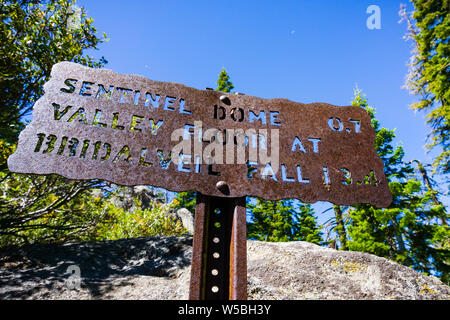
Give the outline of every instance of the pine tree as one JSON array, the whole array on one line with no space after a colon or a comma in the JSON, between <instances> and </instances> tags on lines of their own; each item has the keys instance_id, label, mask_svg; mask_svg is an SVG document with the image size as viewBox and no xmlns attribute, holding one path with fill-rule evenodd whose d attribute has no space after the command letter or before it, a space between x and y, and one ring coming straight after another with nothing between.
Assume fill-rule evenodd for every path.
<instances>
[{"instance_id":1,"label":"pine tree","mask_svg":"<svg viewBox=\"0 0 450 320\"><path fill-rule=\"evenodd\" d=\"M404 152L401 146L394 148L392 144L395 135L393 130L382 128L376 119L374 109L369 107L360 90L356 89L353 104L365 108L371 117L373 127L376 133L375 147L385 166L385 172L393 198L392 204L387 209L380 209L367 204L355 205L348 210L348 250L367 252L391 259L397 262L414 268L419 271L439 275L445 281L449 280L450 249L449 244L450 235L448 227L438 223L439 219L448 219L442 206L436 206L433 202L433 194L426 189L415 175L410 163L404 163Z\"/></svg>"},{"instance_id":2,"label":"pine tree","mask_svg":"<svg viewBox=\"0 0 450 320\"><path fill-rule=\"evenodd\" d=\"M340 249L344 250L348 250L347 239L347 232L346 230L342 207L334 204L333 208L335 215L335 221L336 225L335 228L336 232L338 235L341 248Z\"/></svg>"},{"instance_id":3,"label":"pine tree","mask_svg":"<svg viewBox=\"0 0 450 320\"><path fill-rule=\"evenodd\" d=\"M310 204L309 204L299 202L294 208L295 212L293 216L294 223L293 224L293 233L296 238L295 240L299 240L317 244L320 245L323 243L322 237L322 233L317 223L317 219L312 208Z\"/></svg>"},{"instance_id":4,"label":"pine tree","mask_svg":"<svg viewBox=\"0 0 450 320\"><path fill-rule=\"evenodd\" d=\"M231 92L234 87L234 86L230 80L230 78L228 74L224 68L223 67L220 73L217 82L218 86L216 90L216 91L225 92Z\"/></svg>"},{"instance_id":5,"label":"pine tree","mask_svg":"<svg viewBox=\"0 0 450 320\"><path fill-rule=\"evenodd\" d=\"M413 109L427 111L427 123L431 125L432 130L430 134L431 143L427 146L431 149L442 148L439 155L435 160L435 166L444 173L450 173L450 142L450 55L450 5L448 0L412 0L415 10L410 14L406 12L406 6L402 6L400 12L402 19L408 22L408 33L406 38L413 41L414 48L409 65L409 72L406 82L406 87L414 94L420 96L420 100L411 106Z\"/></svg>"},{"instance_id":6,"label":"pine tree","mask_svg":"<svg viewBox=\"0 0 450 320\"><path fill-rule=\"evenodd\" d=\"M259 198L255 198L247 205L248 209L251 213L251 221L247 223L248 231L248 238L257 240L274 242L289 241L298 241L296 240L306 241L318 244L322 243L321 233L317 225L317 221L313 210L310 205L301 203L296 205L294 200L284 200L276 201L266 200Z\"/></svg>"}]
</instances>

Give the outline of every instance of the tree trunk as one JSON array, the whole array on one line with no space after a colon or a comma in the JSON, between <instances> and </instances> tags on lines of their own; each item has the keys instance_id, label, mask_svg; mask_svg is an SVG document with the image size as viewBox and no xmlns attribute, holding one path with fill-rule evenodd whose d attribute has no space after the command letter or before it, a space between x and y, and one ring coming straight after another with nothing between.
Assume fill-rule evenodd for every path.
<instances>
[{"instance_id":1,"label":"tree trunk","mask_svg":"<svg viewBox=\"0 0 450 320\"><path fill-rule=\"evenodd\" d=\"M342 250L348 250L347 243L346 231L345 226L343 219L343 217L342 210L340 206L334 205L333 207L335 214L337 226L336 228L341 246Z\"/></svg>"},{"instance_id":2,"label":"tree trunk","mask_svg":"<svg viewBox=\"0 0 450 320\"><path fill-rule=\"evenodd\" d=\"M445 208L441 202L439 200L436 195L439 191L434 190L432 186L430 178L429 178L426 170L422 163L417 160L413 160L412 162L416 162L420 173L427 188L431 194L434 204L438 206L441 206L445 209L443 210L444 216L440 217L442 226L443 225L448 226L445 215L446 212Z\"/></svg>"}]
</instances>

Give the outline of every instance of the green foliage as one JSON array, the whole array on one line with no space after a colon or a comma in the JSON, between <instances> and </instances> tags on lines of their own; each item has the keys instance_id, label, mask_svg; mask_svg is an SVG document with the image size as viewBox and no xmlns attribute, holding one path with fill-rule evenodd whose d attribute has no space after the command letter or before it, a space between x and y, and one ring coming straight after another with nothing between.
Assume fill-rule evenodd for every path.
<instances>
[{"instance_id":1,"label":"green foliage","mask_svg":"<svg viewBox=\"0 0 450 320\"><path fill-rule=\"evenodd\" d=\"M228 74L224 68L223 67L220 73L217 82L218 86L216 90L216 91L227 92L231 92L234 87L234 86L230 80L228 79L230 79Z\"/></svg>"},{"instance_id":2,"label":"green foliage","mask_svg":"<svg viewBox=\"0 0 450 320\"><path fill-rule=\"evenodd\" d=\"M4 171L7 170L7 159L11 153L12 154L15 151L16 147L16 146L5 141L1 140L0 141L0 171Z\"/></svg>"},{"instance_id":3,"label":"green foliage","mask_svg":"<svg viewBox=\"0 0 450 320\"><path fill-rule=\"evenodd\" d=\"M56 242L82 239L102 217L95 215L96 203L91 200L89 189L97 186L92 182L81 183L69 181L53 175L44 177L29 175L12 175L5 177L4 173L0 173L0 179L3 180L0 186L0 246L7 245L19 245L38 242Z\"/></svg>"},{"instance_id":4,"label":"green foliage","mask_svg":"<svg viewBox=\"0 0 450 320\"><path fill-rule=\"evenodd\" d=\"M171 217L176 202L168 204L152 203L150 209L137 209L131 212L118 208L109 201L113 196L121 192L120 188L106 188L104 183L99 181L71 181L55 175L44 176L13 174L6 171L1 171L0 178L0 246L19 245L42 242L91 241L158 235L182 235L185 231L179 221ZM0 158L5 158L13 149L0 140Z\"/></svg>"},{"instance_id":5,"label":"green foliage","mask_svg":"<svg viewBox=\"0 0 450 320\"><path fill-rule=\"evenodd\" d=\"M91 188L102 188L104 184L97 180L85 181L72 181L55 175L41 176L10 173L6 168L0 172L0 246L13 245L20 245L38 242L57 242L82 239L87 237L96 225L103 217L95 212L108 199L103 197L102 201L93 200ZM15 147L0 139L0 167L6 167L6 159L14 151Z\"/></svg>"},{"instance_id":6,"label":"green foliage","mask_svg":"<svg viewBox=\"0 0 450 320\"><path fill-rule=\"evenodd\" d=\"M374 147L383 162L384 166L385 174L389 181L395 178L404 178L408 175L414 172L414 171L410 164L403 163L404 151L402 146L398 146L394 148L392 144L395 137L395 131L381 127L379 122L375 117L375 109L369 106L367 100L358 87L354 91L354 99L352 102L352 106L358 106L365 109L369 113L371 120L371 125L375 131L376 134Z\"/></svg>"},{"instance_id":7,"label":"green foliage","mask_svg":"<svg viewBox=\"0 0 450 320\"><path fill-rule=\"evenodd\" d=\"M365 108L369 113L372 119L372 125L376 132L375 147L384 164L385 172L393 198L392 204L387 209L381 209L365 204L354 205L348 211L348 249L352 250L370 253L391 259L425 273L434 273L440 275L442 280L448 282L450 274L450 232L446 224L440 225L439 221L448 219L443 205L437 205L432 196L436 196L436 190L427 190L415 176L414 170L409 163L403 161L404 153L401 147L393 148L392 143L395 135L393 130L381 128L379 123L375 118L374 109L369 107L366 100L359 89L356 89L353 104Z\"/></svg>"},{"instance_id":8,"label":"green foliage","mask_svg":"<svg viewBox=\"0 0 450 320\"><path fill-rule=\"evenodd\" d=\"M39 241L64 241L78 238L86 235L99 218L93 214L97 206L90 198L90 188L104 186L100 181L71 181L54 175L42 176L13 174L7 170L6 159L14 151L19 131L23 128L35 102L43 93L43 84L48 80L52 65L63 60L73 61L94 67L101 67L107 62L102 58L98 62L82 53L87 49L95 49L105 38L97 38L92 18L87 17L83 9L76 7L73 0L69 1L56 0L40 1L22 0L24 1L0 1L0 118L0 183L0 245L32 243Z\"/></svg>"},{"instance_id":9,"label":"green foliage","mask_svg":"<svg viewBox=\"0 0 450 320\"><path fill-rule=\"evenodd\" d=\"M180 192L176 194L175 199L175 210L179 209L184 208L188 209L191 213L195 213L196 199L196 192L194 191L187 191L185 192Z\"/></svg>"},{"instance_id":10,"label":"green foliage","mask_svg":"<svg viewBox=\"0 0 450 320\"><path fill-rule=\"evenodd\" d=\"M157 202L152 202L151 209L137 209L132 212L119 208L108 202L96 213L103 216L102 221L95 227L95 240L114 240L124 238L130 238L154 236L179 236L185 233L186 231L180 222L171 216L171 213L174 209L175 203L162 204Z\"/></svg>"},{"instance_id":11,"label":"green foliage","mask_svg":"<svg viewBox=\"0 0 450 320\"><path fill-rule=\"evenodd\" d=\"M450 2L446 0L412 0L415 9L412 14L408 14L403 6L400 13L402 17L408 24L408 31L407 38L412 39L414 45L414 49L409 66L409 73L407 78L406 85L413 94L420 95L420 100L412 105L413 109L427 111L427 123L431 125L432 130L430 134L431 142L428 146L430 149L439 146L443 149L440 154L435 160L435 165L445 173L450 173L450 145L449 141L450 127L450 11Z\"/></svg>"},{"instance_id":12,"label":"green foliage","mask_svg":"<svg viewBox=\"0 0 450 320\"><path fill-rule=\"evenodd\" d=\"M255 198L246 205L251 213L251 221L247 223L248 231L248 238L258 240L275 242L286 241L295 241L297 240L306 241L318 244L322 243L321 233L317 225L316 217L314 216L314 212L310 205L297 202L295 205L293 200L270 201L259 198Z\"/></svg>"},{"instance_id":13,"label":"green foliage","mask_svg":"<svg viewBox=\"0 0 450 320\"><path fill-rule=\"evenodd\" d=\"M0 126L0 139L10 142L15 142L20 131L24 126L24 117L30 114L33 105L43 93L43 84L48 80L52 66L56 63L62 61L72 61L93 67L102 67L107 61L103 58L97 61L82 53L87 49L96 49L98 45L106 39L97 37L92 18L88 17L84 9L76 7L74 0L54 0L42 1L24 0L22 1L1 1L0 6Z\"/></svg>"},{"instance_id":14,"label":"green foliage","mask_svg":"<svg viewBox=\"0 0 450 320\"><path fill-rule=\"evenodd\" d=\"M293 229L294 239L314 243L319 245L323 243L322 234L318 225L316 216L314 215L314 211L309 204L299 203L294 208L295 212L293 215L293 219L295 223L293 225Z\"/></svg>"},{"instance_id":15,"label":"green foliage","mask_svg":"<svg viewBox=\"0 0 450 320\"><path fill-rule=\"evenodd\" d=\"M347 239L347 233L345 225L345 219L343 213L342 207L334 204L333 208L335 215L335 225L334 227L337 234L339 238L340 248L342 250L348 250Z\"/></svg>"}]
</instances>

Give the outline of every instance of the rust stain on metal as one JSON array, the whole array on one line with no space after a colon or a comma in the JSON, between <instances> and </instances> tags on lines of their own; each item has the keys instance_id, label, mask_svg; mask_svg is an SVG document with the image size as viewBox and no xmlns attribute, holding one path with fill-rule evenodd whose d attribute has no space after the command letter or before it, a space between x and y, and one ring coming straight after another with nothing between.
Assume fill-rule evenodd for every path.
<instances>
[{"instance_id":1,"label":"rust stain on metal","mask_svg":"<svg viewBox=\"0 0 450 320\"><path fill-rule=\"evenodd\" d=\"M381 207L389 206L392 197L383 170L383 164L374 149L375 132L370 125L370 117L364 109L352 106L339 107L324 103L303 104L283 99L265 99L245 95L229 94L207 90L199 90L175 83L153 81L140 76L119 74L109 70L92 69L74 63L64 62L53 66L51 78L44 87L45 93L34 106L33 120L20 135L17 151L8 160L9 170L16 172L42 174L58 174L71 179L102 179L122 185L153 185L176 191L195 190L205 195L235 198L246 196L256 196L268 199L296 198L305 202L328 201L341 205L368 203ZM262 161L219 164L195 163L197 153L183 154L185 164L176 164L170 154L181 139L170 139L175 129L184 129L194 145L194 127L200 120L203 132L211 128L219 129L223 133L233 130L267 130L264 143L269 156L273 151L271 132L279 132L279 163L272 168ZM225 194L215 185L220 181L226 181L229 191ZM200 142L204 151L209 143ZM246 147L253 143L250 135ZM225 160L226 145L223 150ZM238 155L232 156L237 161Z\"/></svg>"},{"instance_id":2,"label":"rust stain on metal","mask_svg":"<svg viewBox=\"0 0 450 320\"><path fill-rule=\"evenodd\" d=\"M189 300L204 300L204 279L206 271L206 244L207 230L205 225L207 217L207 210L209 210L207 201L208 197L202 196L201 194L197 194L195 213L194 227L193 244L191 264L191 274L190 281Z\"/></svg>"},{"instance_id":3,"label":"rust stain on metal","mask_svg":"<svg viewBox=\"0 0 450 320\"><path fill-rule=\"evenodd\" d=\"M231 230L230 255L229 300L247 300L247 247L246 243L247 239L246 220L246 197L235 199L234 210Z\"/></svg>"}]
</instances>

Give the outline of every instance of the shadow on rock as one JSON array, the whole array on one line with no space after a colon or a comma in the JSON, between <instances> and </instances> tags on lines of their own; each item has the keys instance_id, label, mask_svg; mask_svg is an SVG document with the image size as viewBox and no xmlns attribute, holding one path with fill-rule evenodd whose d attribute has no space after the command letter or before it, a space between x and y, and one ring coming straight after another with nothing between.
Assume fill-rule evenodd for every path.
<instances>
[{"instance_id":1,"label":"shadow on rock","mask_svg":"<svg viewBox=\"0 0 450 320\"><path fill-rule=\"evenodd\" d=\"M113 287L129 285L123 277L132 276L174 277L180 269L190 265L192 237L150 237L148 238L125 239L102 242L86 242L62 244L38 244L19 247L10 247L0 250L0 299L33 299L35 294L40 294L40 298L45 298L45 292L66 290L71 286L76 289L87 289L92 297L101 296Z\"/></svg>"}]
</instances>

